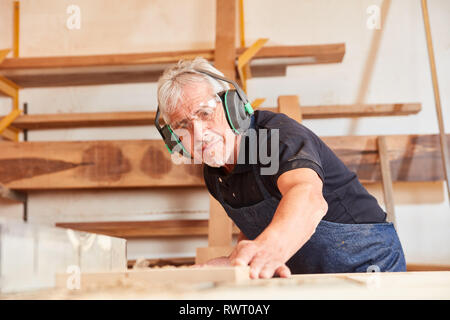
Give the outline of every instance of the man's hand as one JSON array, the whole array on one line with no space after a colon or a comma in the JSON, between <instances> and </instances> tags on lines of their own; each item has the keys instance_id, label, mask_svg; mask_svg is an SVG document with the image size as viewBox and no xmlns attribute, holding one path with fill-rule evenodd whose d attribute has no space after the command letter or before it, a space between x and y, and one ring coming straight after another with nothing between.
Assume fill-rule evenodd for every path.
<instances>
[{"instance_id":1,"label":"man's hand","mask_svg":"<svg viewBox=\"0 0 450 320\"><path fill-rule=\"evenodd\" d=\"M237 245L229 257L232 265L239 266L250 266L250 276L252 279L263 278L271 278L275 275L285 278L289 277L291 273L288 267L285 265L283 257L280 251L274 245L268 245L256 240L253 241L249 240L242 240Z\"/></svg>"},{"instance_id":2,"label":"man's hand","mask_svg":"<svg viewBox=\"0 0 450 320\"><path fill-rule=\"evenodd\" d=\"M261 234L254 241L246 240L240 241L230 256L232 265L250 265L250 278L272 278L275 274L284 277L290 277L290 270L285 264L310 238L322 218L328 210L327 204L322 194L322 181L316 172L308 168L300 168L285 172L278 179L277 184L282 196L281 200L271 222Z\"/></svg>"}]
</instances>

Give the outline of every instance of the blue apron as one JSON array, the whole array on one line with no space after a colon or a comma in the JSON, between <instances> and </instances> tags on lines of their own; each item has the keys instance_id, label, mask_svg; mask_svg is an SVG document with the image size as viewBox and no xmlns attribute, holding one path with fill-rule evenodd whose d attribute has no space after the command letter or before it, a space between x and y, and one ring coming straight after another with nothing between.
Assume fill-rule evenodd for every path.
<instances>
[{"instance_id":1,"label":"blue apron","mask_svg":"<svg viewBox=\"0 0 450 320\"><path fill-rule=\"evenodd\" d=\"M406 271L406 264L402 248L395 229L392 223L361 224L347 224L335 223L322 220L318 225L312 237L285 263L290 269L292 274L313 273L342 273L375 271L388 272ZM257 185L265 199L255 205L239 208L233 208L225 202L219 187L219 181L216 179L216 188L219 201L229 216L249 240L253 240L266 228L271 221L280 201L271 195L264 186L257 171L257 166L253 165L253 172Z\"/></svg>"}]
</instances>

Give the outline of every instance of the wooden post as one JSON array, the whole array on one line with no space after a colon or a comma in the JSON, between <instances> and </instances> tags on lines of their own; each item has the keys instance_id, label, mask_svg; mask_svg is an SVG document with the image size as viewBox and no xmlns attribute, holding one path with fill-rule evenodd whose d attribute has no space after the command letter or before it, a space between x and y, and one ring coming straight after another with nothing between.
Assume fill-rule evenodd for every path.
<instances>
[{"instance_id":1,"label":"wooden post","mask_svg":"<svg viewBox=\"0 0 450 320\"><path fill-rule=\"evenodd\" d=\"M387 220L393 223L396 227L395 210L393 195L393 187L391 173L390 164L386 140L386 137L382 136L377 137L377 142L380 160L380 165L382 177L383 192L384 196L384 201L387 214Z\"/></svg>"},{"instance_id":2,"label":"wooden post","mask_svg":"<svg viewBox=\"0 0 450 320\"><path fill-rule=\"evenodd\" d=\"M14 16L13 20L14 24L13 35L13 54L14 58L18 58L19 56L19 44L20 24L20 2L18 1L14 1Z\"/></svg>"},{"instance_id":3,"label":"wooden post","mask_svg":"<svg viewBox=\"0 0 450 320\"><path fill-rule=\"evenodd\" d=\"M226 77L235 80L236 40L236 0L216 0L216 38L215 45L214 64L217 69L223 72ZM228 255L232 249L232 223L219 203L210 195L210 214L208 230L208 248L197 248L196 263L203 263L213 258L221 256Z\"/></svg>"},{"instance_id":4,"label":"wooden post","mask_svg":"<svg viewBox=\"0 0 450 320\"><path fill-rule=\"evenodd\" d=\"M216 0L216 36L215 43L214 64L216 68L223 72L226 77L235 80L236 36L236 0Z\"/></svg>"},{"instance_id":5,"label":"wooden post","mask_svg":"<svg viewBox=\"0 0 450 320\"><path fill-rule=\"evenodd\" d=\"M435 102L436 111L438 119L440 141L441 149L441 153L444 172L447 188L448 199L450 205L450 184L449 177L450 163L448 145L446 144L445 131L443 116L441 105L439 89L437 77L436 66L434 57L434 53L431 34L427 2L426 0L422 0L422 7L426 36L430 66L432 78L433 87Z\"/></svg>"},{"instance_id":6,"label":"wooden post","mask_svg":"<svg viewBox=\"0 0 450 320\"><path fill-rule=\"evenodd\" d=\"M302 115L300 107L299 100L298 96L293 95L291 96L280 96L278 99L278 112L283 113L287 115L300 123L302 122Z\"/></svg>"}]
</instances>

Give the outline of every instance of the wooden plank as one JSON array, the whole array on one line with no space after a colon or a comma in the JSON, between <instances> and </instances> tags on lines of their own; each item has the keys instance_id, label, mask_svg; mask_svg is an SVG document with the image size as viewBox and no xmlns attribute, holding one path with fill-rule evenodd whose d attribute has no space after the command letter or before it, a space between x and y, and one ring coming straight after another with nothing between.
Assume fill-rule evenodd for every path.
<instances>
[{"instance_id":1,"label":"wooden plank","mask_svg":"<svg viewBox=\"0 0 450 320\"><path fill-rule=\"evenodd\" d=\"M224 76L232 80L236 80L236 21L237 9L235 0L216 0L216 18L215 45L214 66L224 74ZM226 214L221 205L210 194L210 211L208 231L208 247L217 246L231 246L232 238L232 221ZM207 248L205 250L212 256L215 252Z\"/></svg>"},{"instance_id":2,"label":"wooden plank","mask_svg":"<svg viewBox=\"0 0 450 320\"><path fill-rule=\"evenodd\" d=\"M225 55L225 48L220 48L203 50L125 54L73 56L45 57L13 58L7 58L0 65L0 73L16 83L23 87L54 87L76 85L85 85L152 82L157 81L165 68L181 59L192 59L200 55L210 61L216 61L215 53L221 55ZM263 47L255 56L250 64L252 77L277 76L285 75L287 65L294 65L329 63L341 63L345 50L345 43L336 44ZM237 48L235 53L225 57L228 61L227 72L234 72L231 68L231 57L235 57L243 53L248 48ZM225 6L230 6L232 1L225 1ZM220 69L224 68L219 65L216 66ZM231 35L224 35L225 39ZM223 12L219 18L224 17Z\"/></svg>"},{"instance_id":3,"label":"wooden plank","mask_svg":"<svg viewBox=\"0 0 450 320\"><path fill-rule=\"evenodd\" d=\"M38 69L68 69L80 67L121 66L144 65L172 64L177 62L181 59L193 59L199 55L210 61L215 60L215 49L207 49L205 50L191 50L167 52L136 53L122 54L71 56L35 57L7 58L0 64L0 72L23 70ZM325 58L333 57L333 62L341 62L345 52L345 43L337 43L335 44L303 45L289 46L267 46L258 51L252 60L262 60L278 58L317 57L317 60L326 60ZM235 56L239 56L249 48L235 48Z\"/></svg>"},{"instance_id":4,"label":"wooden plank","mask_svg":"<svg viewBox=\"0 0 450 320\"><path fill-rule=\"evenodd\" d=\"M434 264L426 263L422 264L416 263L408 263L407 266L407 271L450 271L450 265L438 264Z\"/></svg>"},{"instance_id":5,"label":"wooden plank","mask_svg":"<svg viewBox=\"0 0 450 320\"><path fill-rule=\"evenodd\" d=\"M128 111L124 112L111 112L89 113L69 113L21 115L12 123L17 128L30 130L45 129L73 128L90 127L130 126L143 125L153 125L154 123L156 111Z\"/></svg>"},{"instance_id":6,"label":"wooden plank","mask_svg":"<svg viewBox=\"0 0 450 320\"><path fill-rule=\"evenodd\" d=\"M233 224L231 219L230 219L222 206L214 197L210 195L210 206L208 230L208 247L225 246L231 246L232 242L232 238Z\"/></svg>"},{"instance_id":7,"label":"wooden plank","mask_svg":"<svg viewBox=\"0 0 450 320\"><path fill-rule=\"evenodd\" d=\"M419 113L421 110L421 103L396 103L394 104L375 104L353 105L341 105L319 106L302 106L302 111L303 119L319 119L332 118L355 117L393 116L410 115Z\"/></svg>"},{"instance_id":8,"label":"wooden plank","mask_svg":"<svg viewBox=\"0 0 450 320\"><path fill-rule=\"evenodd\" d=\"M0 182L8 188L16 190L30 190L112 188L196 186L204 186L202 169L201 165L187 164L174 164L162 141L156 140L120 140L118 141L81 141L59 142L2 142L0 157ZM394 135L386 137L393 181L440 181L444 179L440 154L439 139L437 135ZM381 182L381 177L376 136L343 136L341 137L322 137L324 141L349 168L357 174L362 183ZM446 140L450 145L450 134Z\"/></svg>"},{"instance_id":9,"label":"wooden plank","mask_svg":"<svg viewBox=\"0 0 450 320\"><path fill-rule=\"evenodd\" d=\"M140 264L142 260L142 262L149 267L159 267L170 266L174 267L194 265L195 263L195 257L176 257L172 258L166 258L162 259L156 258L140 260L142 259L135 260L133 259L127 261L127 265L128 269L131 269L135 267L136 263Z\"/></svg>"},{"instance_id":10,"label":"wooden plank","mask_svg":"<svg viewBox=\"0 0 450 320\"><path fill-rule=\"evenodd\" d=\"M383 135L377 138L377 143L379 152L380 164L382 179L383 190L385 207L386 207L387 219L388 221L393 223L396 227L395 208L393 194L394 196L391 172L388 151L386 139Z\"/></svg>"},{"instance_id":11,"label":"wooden plank","mask_svg":"<svg viewBox=\"0 0 450 320\"><path fill-rule=\"evenodd\" d=\"M81 286L80 290L88 287L98 289L117 285L119 283L127 283L138 282L145 287L156 284L178 284L210 282L218 283L222 282L231 283L240 283L249 280L249 267L181 267L177 268L162 268L152 269L130 270L123 272L80 273ZM56 288L66 288L66 284L68 280L69 275L63 274L56 274Z\"/></svg>"},{"instance_id":12,"label":"wooden plank","mask_svg":"<svg viewBox=\"0 0 450 320\"><path fill-rule=\"evenodd\" d=\"M427 44L433 88L434 97L435 101L435 107L438 120L439 133L441 150L441 154L444 172L447 188L447 193L450 204L450 161L449 148L445 141L445 129L441 104L438 81L432 39L428 10L427 1L425 0L421 0L423 15Z\"/></svg>"},{"instance_id":13,"label":"wooden plank","mask_svg":"<svg viewBox=\"0 0 450 320\"><path fill-rule=\"evenodd\" d=\"M224 0L216 0L216 18L215 43L214 66L219 70L224 73L225 77L234 80L235 78L236 43L236 1Z\"/></svg>"},{"instance_id":14,"label":"wooden plank","mask_svg":"<svg viewBox=\"0 0 450 320\"><path fill-rule=\"evenodd\" d=\"M13 6L14 4L14 16L13 21L14 25L13 36L13 55L15 58L19 57L19 53L20 43L19 38L20 40L20 2L18 1L14 1Z\"/></svg>"},{"instance_id":15,"label":"wooden plank","mask_svg":"<svg viewBox=\"0 0 450 320\"><path fill-rule=\"evenodd\" d=\"M335 43L333 44L313 45L291 46L269 46L261 48L255 56L254 60L269 58L273 59L278 58L311 58L312 63L320 63L341 62L345 54L345 43ZM240 55L247 49L245 48L239 48L237 54Z\"/></svg>"},{"instance_id":16,"label":"wooden plank","mask_svg":"<svg viewBox=\"0 0 450 320\"><path fill-rule=\"evenodd\" d=\"M234 248L231 244L227 246L212 246L201 248L197 248L196 251L195 264L203 264L212 259L225 256L229 256L233 250Z\"/></svg>"},{"instance_id":17,"label":"wooden plank","mask_svg":"<svg viewBox=\"0 0 450 320\"><path fill-rule=\"evenodd\" d=\"M162 141L156 140L124 140L116 141L32 142L24 142L20 143L8 142L2 143L0 157L0 182L9 188L18 190L47 189L109 188L136 187L203 186L202 165L180 165L173 162Z\"/></svg>"},{"instance_id":18,"label":"wooden plank","mask_svg":"<svg viewBox=\"0 0 450 320\"><path fill-rule=\"evenodd\" d=\"M280 96L278 99L278 112L283 113L300 123L302 122L302 113L300 109L299 99L298 96L292 96Z\"/></svg>"},{"instance_id":19,"label":"wooden plank","mask_svg":"<svg viewBox=\"0 0 450 320\"><path fill-rule=\"evenodd\" d=\"M76 113L43 114L21 115L12 123L16 128L29 130L67 128L94 127L123 126L150 125L154 125L155 111L127 111L125 112ZM303 119L318 119L331 118L354 117L391 116L409 115L418 113L421 109L421 103L404 103L400 104L370 105L355 106L351 105L319 106L302 106L302 115ZM268 110L277 112L277 108L259 108L262 110Z\"/></svg>"},{"instance_id":20,"label":"wooden plank","mask_svg":"<svg viewBox=\"0 0 450 320\"><path fill-rule=\"evenodd\" d=\"M82 290L76 291L63 290L59 289L33 292L6 296L1 297L5 299L96 299L170 299L197 300L223 300L227 301L235 298L253 300L289 299L293 297L297 299L354 299L358 300L389 299L395 300L402 299L449 299L450 272L439 272L415 272L336 274L315 274L295 275L287 279L272 279L244 280L235 284L226 285L210 286L205 291L203 286L182 284L180 285L166 286L154 285L150 282L136 280L135 282L125 278L116 278L117 282L94 282L92 286L86 284L82 286ZM270 309L271 314L274 314L274 310Z\"/></svg>"},{"instance_id":21,"label":"wooden plank","mask_svg":"<svg viewBox=\"0 0 450 320\"><path fill-rule=\"evenodd\" d=\"M88 232L128 239L135 238L171 237L182 236L204 236L208 234L208 220L163 220L159 221L113 221L107 222L103 221L95 222L66 222L56 223L57 227L67 228L75 230ZM233 233L237 234L239 231L235 226Z\"/></svg>"},{"instance_id":22,"label":"wooden plank","mask_svg":"<svg viewBox=\"0 0 450 320\"><path fill-rule=\"evenodd\" d=\"M6 58L0 66L0 71L27 69L51 69L66 68L87 67L110 66L128 66L135 65L168 64L175 63L181 59L193 59L199 55L210 61L214 58L214 49L207 49L205 50L190 50L166 52L136 53L117 54L95 55L71 56L34 57Z\"/></svg>"}]
</instances>

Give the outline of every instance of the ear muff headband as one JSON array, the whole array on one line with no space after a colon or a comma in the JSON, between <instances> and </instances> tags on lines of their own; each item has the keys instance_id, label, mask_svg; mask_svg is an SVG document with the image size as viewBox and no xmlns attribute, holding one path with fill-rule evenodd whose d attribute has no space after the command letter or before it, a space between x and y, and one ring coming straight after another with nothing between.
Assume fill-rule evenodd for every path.
<instances>
[{"instance_id":1,"label":"ear muff headband","mask_svg":"<svg viewBox=\"0 0 450 320\"><path fill-rule=\"evenodd\" d=\"M232 128L236 134L240 134L240 132L235 128L232 120L231 119L228 108L227 101L227 99L228 89L225 93L224 102L226 112L228 120L229 123Z\"/></svg>"},{"instance_id":2,"label":"ear muff headband","mask_svg":"<svg viewBox=\"0 0 450 320\"><path fill-rule=\"evenodd\" d=\"M235 88L239 96L243 102L244 103L244 107L248 114L252 115L254 111L245 93L239 86L235 81L225 78L221 76L205 70L201 69L195 69L195 71L202 73L203 73L212 77L223 81L232 84Z\"/></svg>"}]
</instances>

